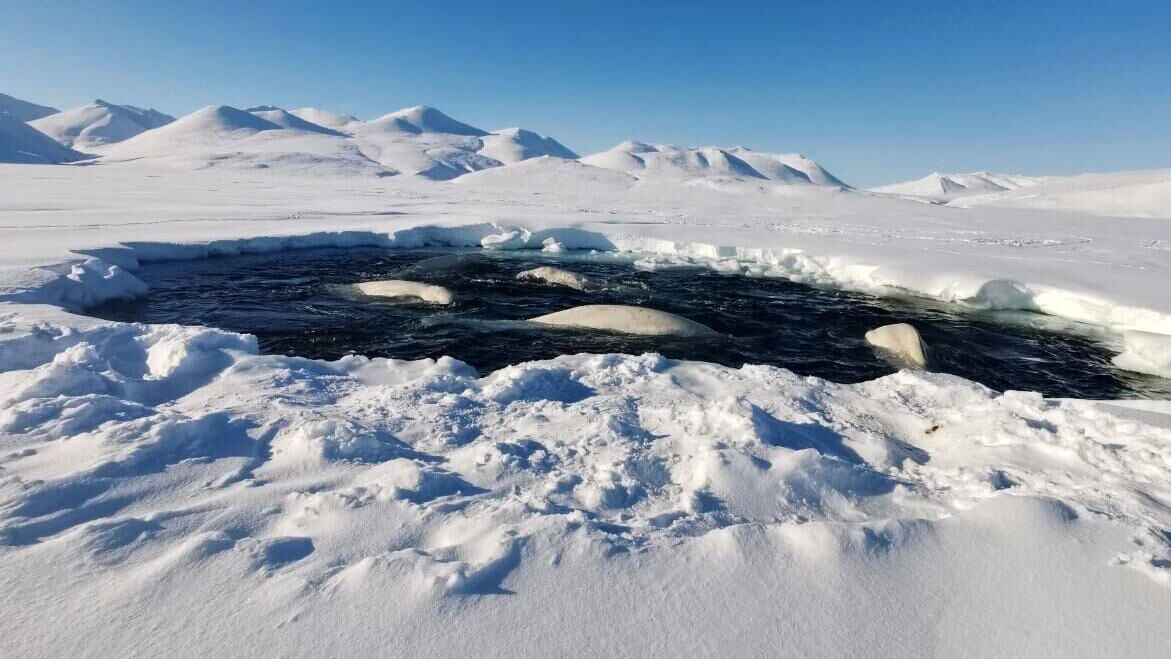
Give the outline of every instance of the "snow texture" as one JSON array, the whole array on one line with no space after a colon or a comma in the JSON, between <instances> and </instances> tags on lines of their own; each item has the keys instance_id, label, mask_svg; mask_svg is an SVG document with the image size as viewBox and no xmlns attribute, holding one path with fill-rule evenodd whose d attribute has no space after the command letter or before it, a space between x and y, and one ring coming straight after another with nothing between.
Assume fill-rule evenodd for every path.
<instances>
[{"instance_id":1,"label":"snow texture","mask_svg":"<svg viewBox=\"0 0 1171 659\"><path fill-rule=\"evenodd\" d=\"M550 154L509 164L490 134L424 107L365 122L319 112L210 107L99 150L96 164L0 169L0 572L1 656L565 656L1164 656L1171 639L1171 402L1050 400L1029 392L995 392L957 377L914 369L850 386L752 364L737 368L644 355L568 355L482 374L450 357L411 361L350 356L329 362L258 353L256 338L212 328L113 323L75 314L89 305L148 292L135 273L142 263L323 247L532 250L572 257L597 250L646 270L687 267L902 296L914 295L972 308L1021 309L1080 322L1116 347L1122 368L1171 375L1171 240L1165 171L1070 177L941 204L852 189L807 159L742 149L695 149L630 143L578 161ZM418 272L474 267L474 256L421 263ZM518 131L505 152L535 143ZM290 116L337 133L299 129Z\"/></svg>"}]
</instances>

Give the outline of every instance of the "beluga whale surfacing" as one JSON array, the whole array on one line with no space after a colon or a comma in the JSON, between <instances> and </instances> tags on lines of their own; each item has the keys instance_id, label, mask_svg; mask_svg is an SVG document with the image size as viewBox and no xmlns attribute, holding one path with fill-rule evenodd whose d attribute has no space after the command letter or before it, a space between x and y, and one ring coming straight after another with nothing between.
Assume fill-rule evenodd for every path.
<instances>
[{"instance_id":1,"label":"beluga whale surfacing","mask_svg":"<svg viewBox=\"0 0 1171 659\"><path fill-rule=\"evenodd\" d=\"M571 328L596 330L648 336L667 336L690 337L719 335L714 330L702 324L668 312L628 305L585 305L532 318L531 322L542 325Z\"/></svg>"}]
</instances>

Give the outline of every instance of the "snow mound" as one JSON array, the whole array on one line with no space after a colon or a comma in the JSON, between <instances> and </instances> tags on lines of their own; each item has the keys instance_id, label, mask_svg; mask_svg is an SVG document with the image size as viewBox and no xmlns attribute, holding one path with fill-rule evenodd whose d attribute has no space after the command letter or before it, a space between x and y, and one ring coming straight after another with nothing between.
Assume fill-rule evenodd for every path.
<instances>
[{"instance_id":1,"label":"snow mound","mask_svg":"<svg viewBox=\"0 0 1171 659\"><path fill-rule=\"evenodd\" d=\"M354 286L358 291L367 296L393 298L412 298L439 305L447 305L452 303L454 296L450 290L441 286L403 280L380 280L359 283Z\"/></svg>"},{"instance_id":2,"label":"snow mound","mask_svg":"<svg viewBox=\"0 0 1171 659\"><path fill-rule=\"evenodd\" d=\"M482 137L481 141L483 145L479 153L507 164L544 156L566 159L577 159L578 155L550 137L545 137L531 131L515 127L495 131Z\"/></svg>"},{"instance_id":3,"label":"snow mound","mask_svg":"<svg viewBox=\"0 0 1171 659\"><path fill-rule=\"evenodd\" d=\"M0 92L0 115L6 114L21 122L28 122L60 112L56 108L35 104Z\"/></svg>"},{"instance_id":4,"label":"snow mound","mask_svg":"<svg viewBox=\"0 0 1171 659\"><path fill-rule=\"evenodd\" d=\"M686 337L715 335L714 330L692 320L665 311L626 305L585 305L533 318L531 322L544 325L572 328L597 330L649 336L677 336Z\"/></svg>"},{"instance_id":5,"label":"snow mound","mask_svg":"<svg viewBox=\"0 0 1171 659\"><path fill-rule=\"evenodd\" d=\"M363 131L382 131L412 134L431 133L478 137L488 135L487 131L482 130L455 120L437 109L426 105L420 105L392 112L363 124Z\"/></svg>"},{"instance_id":6,"label":"snow mound","mask_svg":"<svg viewBox=\"0 0 1171 659\"><path fill-rule=\"evenodd\" d=\"M251 114L286 129L323 134L342 137L342 133L306 120L278 107L272 106L258 106L246 110Z\"/></svg>"},{"instance_id":7,"label":"snow mound","mask_svg":"<svg viewBox=\"0 0 1171 659\"><path fill-rule=\"evenodd\" d=\"M872 192L947 200L968 195L973 195L1032 187L1045 182L1048 178L996 173L981 171L968 173L952 173L948 174L935 172L921 179L871 188Z\"/></svg>"},{"instance_id":8,"label":"snow mound","mask_svg":"<svg viewBox=\"0 0 1171 659\"><path fill-rule=\"evenodd\" d=\"M81 160L86 156L63 145L32 127L8 114L0 113L0 163L37 164L55 164Z\"/></svg>"},{"instance_id":9,"label":"snow mound","mask_svg":"<svg viewBox=\"0 0 1171 659\"><path fill-rule=\"evenodd\" d=\"M350 124L356 123L360 121L357 117L350 115L334 113L326 110L310 107L305 107L296 109L290 111L291 114L311 123L334 129L343 129Z\"/></svg>"},{"instance_id":10,"label":"snow mound","mask_svg":"<svg viewBox=\"0 0 1171 659\"><path fill-rule=\"evenodd\" d=\"M138 108L134 106L113 104L99 99L87 105L64 111L33 121L28 124L65 146L84 148L124 141L141 133L173 122L174 118L156 110Z\"/></svg>"}]
</instances>

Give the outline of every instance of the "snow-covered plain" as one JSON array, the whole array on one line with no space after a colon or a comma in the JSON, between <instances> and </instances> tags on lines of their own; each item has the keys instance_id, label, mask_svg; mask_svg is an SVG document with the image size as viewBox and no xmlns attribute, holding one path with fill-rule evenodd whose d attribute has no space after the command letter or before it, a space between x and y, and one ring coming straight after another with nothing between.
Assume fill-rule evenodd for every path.
<instances>
[{"instance_id":1,"label":"snow-covered plain","mask_svg":"<svg viewBox=\"0 0 1171 659\"><path fill-rule=\"evenodd\" d=\"M283 113L217 107L112 145L98 163L81 166L0 165L0 611L6 622L0 655L565 655L1166 656L1171 646L1171 402L1046 400L1028 392L997 393L955 377L914 370L847 386L751 364L740 369L647 356L575 355L481 374L449 358L408 362L355 356L327 362L258 354L254 338L209 328L116 324L76 315L87 304L146 291L132 272L142 262L332 245L626 250L647 269L688 265L972 305L1032 309L1085 323L1118 347L1122 366L1157 371L1171 364L1171 233L1166 220L987 206L960 209L853 190L808 159L736 149L700 149L630 144L579 161L530 152L544 141L510 130L520 147L503 148L484 131L417 108L370 122L302 110L288 114L341 135L285 128ZM290 139L303 154L350 143L370 162L367 144L417 165L392 176L271 155L289 152Z\"/></svg>"}]
</instances>

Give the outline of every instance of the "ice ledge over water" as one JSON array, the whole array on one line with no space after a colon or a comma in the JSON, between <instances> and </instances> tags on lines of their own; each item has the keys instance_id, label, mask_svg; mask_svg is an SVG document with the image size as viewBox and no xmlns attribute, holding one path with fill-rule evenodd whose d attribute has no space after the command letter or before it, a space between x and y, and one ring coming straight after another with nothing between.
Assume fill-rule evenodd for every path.
<instances>
[{"instance_id":1,"label":"ice ledge over water","mask_svg":"<svg viewBox=\"0 0 1171 659\"><path fill-rule=\"evenodd\" d=\"M1136 332L1171 336L1171 313L1111 302L1099 296L1053 286L959 273L947 276L929 275L919 269L876 266L851 258L812 254L802 249L740 247L661 239L620 233L611 234L569 227L538 230L489 222L459 226L417 226L386 233L366 231L319 232L296 236L266 236L195 243L137 242L86 251L88 260L46 268L0 290L0 301L59 305L75 310L107 300L143 295L146 286L131 274L141 262L178 260L323 247L361 247L410 248L438 247L544 251L587 250L627 253L636 258L635 266L647 270L675 267L702 267L729 274L783 278L803 283L841 288L880 296L911 295L979 308L1033 311L1096 326L1112 334L1121 346L1123 332ZM1160 363L1171 356L1171 340L1148 338L1145 342L1142 372L1150 373L1151 363ZM1119 364L1138 365L1138 359L1123 358Z\"/></svg>"}]
</instances>

